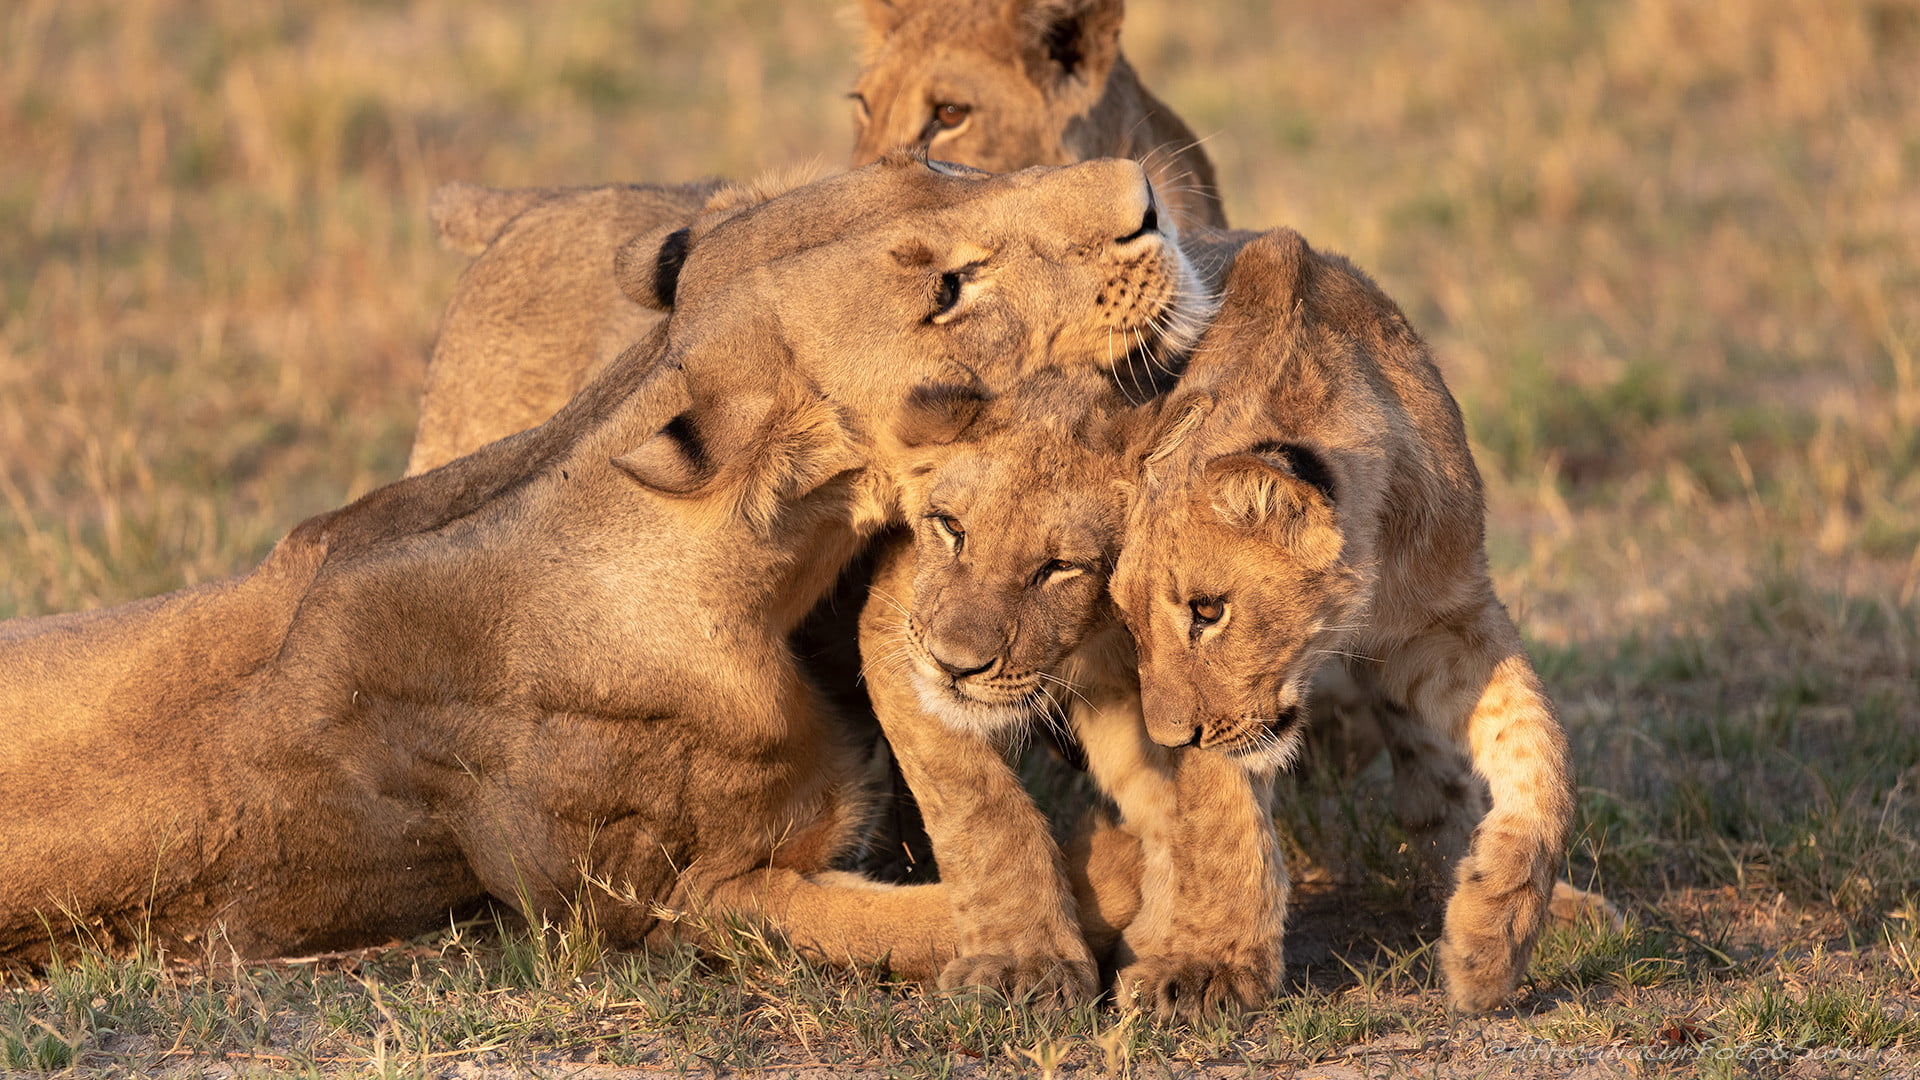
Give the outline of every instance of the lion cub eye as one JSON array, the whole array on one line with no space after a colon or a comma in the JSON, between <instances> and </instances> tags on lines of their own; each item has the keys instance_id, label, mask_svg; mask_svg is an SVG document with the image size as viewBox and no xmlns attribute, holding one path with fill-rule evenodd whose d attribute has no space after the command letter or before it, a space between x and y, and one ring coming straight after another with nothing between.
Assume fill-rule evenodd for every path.
<instances>
[{"instance_id":1,"label":"lion cub eye","mask_svg":"<svg viewBox=\"0 0 1920 1080\"><path fill-rule=\"evenodd\" d=\"M1203 597L1192 600L1189 604L1193 629L1197 630L1219 623L1225 612L1225 604L1223 599L1218 597Z\"/></svg>"},{"instance_id":2,"label":"lion cub eye","mask_svg":"<svg viewBox=\"0 0 1920 1080\"><path fill-rule=\"evenodd\" d=\"M967 120L971 112L971 106L957 103L938 103L933 108L933 120L940 128L950 130L958 127Z\"/></svg>"},{"instance_id":3,"label":"lion cub eye","mask_svg":"<svg viewBox=\"0 0 1920 1080\"><path fill-rule=\"evenodd\" d=\"M966 531L963 525L953 516L936 514L930 515L939 529L951 540L956 549L963 543L966 537Z\"/></svg>"},{"instance_id":4,"label":"lion cub eye","mask_svg":"<svg viewBox=\"0 0 1920 1080\"><path fill-rule=\"evenodd\" d=\"M941 274L936 286L932 316L936 320L953 312L960 300L964 281L958 272L949 271Z\"/></svg>"}]
</instances>

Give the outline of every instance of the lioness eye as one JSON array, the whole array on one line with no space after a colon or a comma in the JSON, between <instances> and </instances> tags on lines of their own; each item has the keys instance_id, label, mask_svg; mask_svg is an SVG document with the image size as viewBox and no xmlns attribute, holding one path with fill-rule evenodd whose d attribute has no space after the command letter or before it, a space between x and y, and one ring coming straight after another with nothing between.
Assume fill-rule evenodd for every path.
<instances>
[{"instance_id":1,"label":"lioness eye","mask_svg":"<svg viewBox=\"0 0 1920 1080\"><path fill-rule=\"evenodd\" d=\"M970 116L971 106L957 103L942 103L934 105L934 120L941 128L952 129L961 125Z\"/></svg>"},{"instance_id":2,"label":"lioness eye","mask_svg":"<svg viewBox=\"0 0 1920 1080\"><path fill-rule=\"evenodd\" d=\"M966 530L957 519L946 515L934 515L934 519L939 528L950 538L957 543L963 541L966 535Z\"/></svg>"},{"instance_id":3,"label":"lioness eye","mask_svg":"<svg viewBox=\"0 0 1920 1080\"><path fill-rule=\"evenodd\" d=\"M1041 584L1058 575L1070 574L1080 569L1074 564L1058 558L1045 562L1036 572L1033 579L1033 584Z\"/></svg>"},{"instance_id":4,"label":"lioness eye","mask_svg":"<svg viewBox=\"0 0 1920 1080\"><path fill-rule=\"evenodd\" d=\"M1189 605L1193 627L1200 628L1213 625L1221 619L1224 613L1224 600L1217 597L1203 597L1191 601Z\"/></svg>"}]
</instances>

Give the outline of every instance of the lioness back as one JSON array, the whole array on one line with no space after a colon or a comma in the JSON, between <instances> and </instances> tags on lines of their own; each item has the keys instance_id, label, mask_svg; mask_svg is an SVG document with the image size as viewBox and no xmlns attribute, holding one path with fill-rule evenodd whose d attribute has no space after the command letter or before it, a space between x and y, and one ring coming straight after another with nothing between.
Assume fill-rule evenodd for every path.
<instances>
[{"instance_id":1,"label":"lioness back","mask_svg":"<svg viewBox=\"0 0 1920 1080\"><path fill-rule=\"evenodd\" d=\"M691 221L720 185L716 180L675 186L617 185L593 188L496 190L461 184L448 185L435 195L434 219L444 243L478 256L463 274L442 317L429 365L421 414L406 472L413 474L441 465L500 437L544 421L626 347L641 339L659 316L622 296L612 274L612 252L622 241L667 223Z\"/></svg>"}]
</instances>

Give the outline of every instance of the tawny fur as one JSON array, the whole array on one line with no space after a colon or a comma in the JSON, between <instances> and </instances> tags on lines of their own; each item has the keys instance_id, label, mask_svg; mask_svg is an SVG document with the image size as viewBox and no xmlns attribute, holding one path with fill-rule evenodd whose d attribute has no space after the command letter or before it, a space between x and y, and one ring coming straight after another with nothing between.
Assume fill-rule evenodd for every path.
<instances>
[{"instance_id":1,"label":"tawny fur","mask_svg":"<svg viewBox=\"0 0 1920 1080\"><path fill-rule=\"evenodd\" d=\"M1101 157L1129 157L1144 163L1182 227L1226 225L1212 164L1189 127L1143 85L1119 47L1125 0L863 0L867 26L862 67L854 96L856 165L901 146L922 147L930 156L997 172L1038 164L1061 164Z\"/></svg>"},{"instance_id":2,"label":"tawny fur","mask_svg":"<svg viewBox=\"0 0 1920 1080\"><path fill-rule=\"evenodd\" d=\"M868 26L860 94L884 117L858 126L853 164L863 165L898 147L918 147L937 158L998 172L1107 157L1141 160L1173 217L1183 226L1223 224L1211 165L1187 126L1140 84L1118 47L1122 2L874 3L867 6ZM657 316L623 296L613 277L615 249L634 234L691 223L701 213L768 193L715 180L674 186L620 185L584 188L494 189L463 183L445 185L435 193L430 216L445 246L477 257L457 285L433 346L408 474L422 473L488 442L544 421L652 324ZM974 103L966 126L920 138L935 90ZM1052 55L1064 48L1080 58L1070 73Z\"/></svg>"},{"instance_id":3,"label":"tawny fur","mask_svg":"<svg viewBox=\"0 0 1920 1080\"><path fill-rule=\"evenodd\" d=\"M1162 235L1134 236L1150 196L1140 168L1116 161L982 180L897 157L767 201L705 216L674 280L639 280L666 262L639 259L629 287L674 305L671 315L547 423L299 525L252 574L105 611L0 624L0 957L38 959L77 926L112 939L140 932L175 950L215 927L245 956L342 947L428 930L489 897L544 916L584 902L616 945L653 941L701 924L674 917L684 910L760 921L823 959L886 962L907 975L933 975L957 953L942 887L881 888L822 871L860 823L857 787L867 747L850 745L795 667L787 636L894 501L872 439L921 381L971 379L991 391L1043 366L1095 372L1109 363L1108 336L1147 334L1168 309L1115 315L1095 302L1120 274L1145 286L1184 271ZM999 253L966 297L968 319L931 319L940 276L985 251Z\"/></svg>"},{"instance_id":4,"label":"tawny fur","mask_svg":"<svg viewBox=\"0 0 1920 1080\"><path fill-rule=\"evenodd\" d=\"M985 985L1017 998L1036 993L1067 1001L1090 1000L1099 990L1087 932L1119 939L1112 955L1122 988L1162 1013L1193 1018L1226 1006L1257 1007L1271 994L1280 973L1287 885L1270 814L1271 771L1256 777L1216 754L1157 746L1145 737L1130 642L1112 612L1105 587L1127 508L1119 483L1128 470L1130 438L1148 418L1110 388L1080 380L1050 379L994 401L953 408L946 431L926 420L913 425L901 456L904 508L911 530L886 546L862 620L862 650L873 704L919 802L954 909L960 954L941 974L942 986ZM1137 909L1120 925L1082 928L1060 850L1004 756L1041 724L1063 720L1085 751L1090 772L1121 813L1117 827L1138 845L1143 877Z\"/></svg>"},{"instance_id":5,"label":"tawny fur","mask_svg":"<svg viewBox=\"0 0 1920 1080\"><path fill-rule=\"evenodd\" d=\"M1546 917L1572 804L1566 745L1552 708L1487 577L1481 488L1455 404L1422 342L1390 300L1342 258L1313 252L1296 234L1281 229L1249 243L1235 259L1221 310L1165 407L1162 433L1142 472L1113 589L1137 640L1147 729L1161 745L1211 747L1260 770L1284 760L1296 746L1316 670L1339 664L1370 692L1395 762L1396 808L1404 825L1454 880L1440 952L1450 1000L1467 1011L1496 1007L1515 990ZM1605 904L1561 885L1563 899Z\"/></svg>"}]
</instances>

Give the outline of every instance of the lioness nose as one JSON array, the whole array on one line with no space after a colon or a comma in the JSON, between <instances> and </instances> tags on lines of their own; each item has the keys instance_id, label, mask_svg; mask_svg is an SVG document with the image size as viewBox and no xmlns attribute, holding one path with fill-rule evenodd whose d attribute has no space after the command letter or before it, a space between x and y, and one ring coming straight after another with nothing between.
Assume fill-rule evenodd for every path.
<instances>
[{"instance_id":1,"label":"lioness nose","mask_svg":"<svg viewBox=\"0 0 1920 1080\"><path fill-rule=\"evenodd\" d=\"M988 658L984 663L974 662L978 658L966 657L951 659L935 653L929 653L935 664L945 673L955 679L962 679L985 672L995 664L994 658Z\"/></svg>"},{"instance_id":2,"label":"lioness nose","mask_svg":"<svg viewBox=\"0 0 1920 1080\"><path fill-rule=\"evenodd\" d=\"M1082 242L1129 243L1162 232L1163 218L1144 169L1139 162L1128 159L1095 159L1046 173L1041 181L1050 219L1066 227L1068 235L1079 234Z\"/></svg>"}]
</instances>

